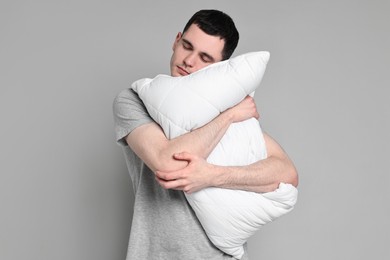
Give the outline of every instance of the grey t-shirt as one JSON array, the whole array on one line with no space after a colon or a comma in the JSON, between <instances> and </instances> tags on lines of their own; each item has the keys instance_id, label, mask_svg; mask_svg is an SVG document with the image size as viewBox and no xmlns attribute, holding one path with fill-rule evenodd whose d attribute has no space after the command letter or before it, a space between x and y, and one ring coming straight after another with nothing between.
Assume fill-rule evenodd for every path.
<instances>
[{"instance_id":1,"label":"grey t-shirt","mask_svg":"<svg viewBox=\"0 0 390 260\"><path fill-rule=\"evenodd\" d=\"M183 191L165 190L155 181L154 174L126 144L125 137L134 129L144 124L153 122L137 94L130 89L126 89L119 93L113 103L116 137L117 141L123 148L127 165L135 193L134 212L127 256L127 260L146 260L203 259L213 260L228 259L235 259L223 253L210 242L193 211L186 200ZM248 258L246 252L242 260Z\"/></svg>"}]
</instances>

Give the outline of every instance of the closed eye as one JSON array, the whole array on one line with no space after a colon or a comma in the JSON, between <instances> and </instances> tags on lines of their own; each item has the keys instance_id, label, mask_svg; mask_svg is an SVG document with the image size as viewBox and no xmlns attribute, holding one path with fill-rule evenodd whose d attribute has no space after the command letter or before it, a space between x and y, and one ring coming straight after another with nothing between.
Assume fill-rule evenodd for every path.
<instances>
[{"instance_id":1,"label":"closed eye","mask_svg":"<svg viewBox=\"0 0 390 260\"><path fill-rule=\"evenodd\" d=\"M201 60L206 63L210 63L214 62L214 59L210 56L206 54L201 54Z\"/></svg>"},{"instance_id":2,"label":"closed eye","mask_svg":"<svg viewBox=\"0 0 390 260\"><path fill-rule=\"evenodd\" d=\"M184 39L182 39L182 44L184 49L188 50L192 50L193 48L192 44L186 40Z\"/></svg>"},{"instance_id":3,"label":"closed eye","mask_svg":"<svg viewBox=\"0 0 390 260\"><path fill-rule=\"evenodd\" d=\"M209 63L214 63L215 61L215 60L212 56L205 52L201 52L200 55L200 59L201 57L202 62ZM192 43L187 40L183 38L182 39L182 44L184 49L187 50L192 50L194 49Z\"/></svg>"}]
</instances>

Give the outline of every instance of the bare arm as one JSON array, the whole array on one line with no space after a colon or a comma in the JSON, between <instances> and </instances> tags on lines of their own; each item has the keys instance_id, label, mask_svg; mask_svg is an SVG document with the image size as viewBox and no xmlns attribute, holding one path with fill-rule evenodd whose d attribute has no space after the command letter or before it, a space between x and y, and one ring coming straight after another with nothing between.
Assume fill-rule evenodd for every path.
<instances>
[{"instance_id":1,"label":"bare arm","mask_svg":"<svg viewBox=\"0 0 390 260\"><path fill-rule=\"evenodd\" d=\"M265 141L267 148L268 157L264 159L247 166L241 167L217 167L216 171L216 175L213 179L213 185L221 188L238 189L259 192L267 192L275 190L281 182L285 183L289 183L295 186L298 186L298 175L294 165L282 148L277 142L268 135L264 134Z\"/></svg>"},{"instance_id":2,"label":"bare arm","mask_svg":"<svg viewBox=\"0 0 390 260\"><path fill-rule=\"evenodd\" d=\"M175 155L176 160L183 160L188 162L188 166L180 170L172 172L157 172L156 178L163 187L169 189L176 189L191 193L210 186L223 188L236 189L258 192L267 192L275 190L278 186L280 182L289 183L295 186L298 186L298 177L296 169L291 161L278 143L269 136L264 134L267 150L268 157L247 166L220 166L209 164L202 158L187 152L180 153Z\"/></svg>"},{"instance_id":3,"label":"bare arm","mask_svg":"<svg viewBox=\"0 0 390 260\"><path fill-rule=\"evenodd\" d=\"M253 98L247 97L240 103L222 113L209 123L202 127L191 132L171 140L166 138L160 126L155 123L151 123L140 126L131 132L125 139L130 147L148 166L153 172L162 171L169 172L184 168L189 164L184 160L177 160L172 155L181 151L186 151L201 158L207 158L223 136L232 122L239 122L254 117L258 118L258 114L256 108Z\"/></svg>"}]
</instances>

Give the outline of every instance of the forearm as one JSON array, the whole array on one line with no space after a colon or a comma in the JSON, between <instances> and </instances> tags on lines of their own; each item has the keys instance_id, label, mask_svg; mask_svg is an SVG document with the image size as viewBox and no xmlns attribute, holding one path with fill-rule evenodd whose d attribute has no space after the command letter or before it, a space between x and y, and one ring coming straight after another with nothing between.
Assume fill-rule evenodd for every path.
<instances>
[{"instance_id":1,"label":"forearm","mask_svg":"<svg viewBox=\"0 0 390 260\"><path fill-rule=\"evenodd\" d=\"M213 186L222 188L235 189L257 192L260 193L273 191L278 187L281 182L285 183L289 183L295 186L298 186L298 179L296 170L291 160L287 157L281 157L271 156L267 158L246 166L218 166L214 165L212 170L214 175L213 180Z\"/></svg>"},{"instance_id":2,"label":"forearm","mask_svg":"<svg viewBox=\"0 0 390 260\"><path fill-rule=\"evenodd\" d=\"M167 163L164 167L163 171L174 171L182 168L186 166L183 161L172 160L174 154L180 152L185 151L189 153L200 157L206 159L220 141L232 123L243 121L253 117L258 119L259 117L253 98L247 96L245 99L235 106L226 110L206 125L191 132L171 140L164 146L160 153L160 157Z\"/></svg>"},{"instance_id":3,"label":"forearm","mask_svg":"<svg viewBox=\"0 0 390 260\"><path fill-rule=\"evenodd\" d=\"M295 186L298 186L298 175L295 166L281 146L271 137L267 134L263 133L268 156L267 158L256 162L247 166L230 167L214 166L215 177L213 179L213 185L223 188L236 189L258 192L267 192L275 190L281 182L285 183L289 183Z\"/></svg>"},{"instance_id":4,"label":"forearm","mask_svg":"<svg viewBox=\"0 0 390 260\"><path fill-rule=\"evenodd\" d=\"M232 122L232 113L226 111L204 126L193 131L178 137L171 140L167 139L161 129L157 124L153 123L139 127L127 136L126 141L135 153L154 171L174 171L187 166L187 162L174 159L173 154L183 151L188 151L202 158L207 158L223 136Z\"/></svg>"},{"instance_id":5,"label":"forearm","mask_svg":"<svg viewBox=\"0 0 390 260\"><path fill-rule=\"evenodd\" d=\"M183 135L175 138L169 141L162 151L163 154L167 154L171 157L175 153L186 151L205 159L207 158L222 138L233 121L230 113L226 112L221 114L213 120L204 126L193 131Z\"/></svg>"},{"instance_id":6,"label":"forearm","mask_svg":"<svg viewBox=\"0 0 390 260\"><path fill-rule=\"evenodd\" d=\"M223 112L209 123L191 132L170 140L165 136L160 126L155 123L150 123L139 127L132 131L126 138L127 143L132 149L152 171L172 172L183 168L187 166L188 162L184 160L176 160L173 155L184 151L188 152L203 159L206 159L224 135L229 127L232 123L244 121L252 117L259 118L253 98L248 96L242 101L234 107L230 108Z\"/></svg>"}]
</instances>

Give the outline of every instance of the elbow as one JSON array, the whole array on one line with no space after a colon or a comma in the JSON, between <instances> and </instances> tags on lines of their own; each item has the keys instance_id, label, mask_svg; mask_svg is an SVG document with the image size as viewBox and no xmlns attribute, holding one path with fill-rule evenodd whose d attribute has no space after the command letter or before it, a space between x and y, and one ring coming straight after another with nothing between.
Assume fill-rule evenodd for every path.
<instances>
[{"instance_id":1,"label":"elbow","mask_svg":"<svg viewBox=\"0 0 390 260\"><path fill-rule=\"evenodd\" d=\"M155 164L154 167L153 171L156 172L158 171L163 172L170 172L176 170L173 166L172 168L170 161L165 158L159 158L157 159L158 163Z\"/></svg>"},{"instance_id":2,"label":"elbow","mask_svg":"<svg viewBox=\"0 0 390 260\"><path fill-rule=\"evenodd\" d=\"M174 157L170 156L162 151L156 151L154 152L150 152L149 155L142 158L147 167L155 173L158 171L163 172L167 172L174 171L175 169L172 162Z\"/></svg>"},{"instance_id":3,"label":"elbow","mask_svg":"<svg viewBox=\"0 0 390 260\"><path fill-rule=\"evenodd\" d=\"M168 156L164 155L163 153L159 153L154 157L153 162L149 167L153 172L158 172L156 171L165 172L169 172L173 170L171 166L170 160L169 160Z\"/></svg>"},{"instance_id":4,"label":"elbow","mask_svg":"<svg viewBox=\"0 0 390 260\"><path fill-rule=\"evenodd\" d=\"M156 157L155 162L152 169L155 173L156 171L165 172L170 172L179 170L187 166L188 162L186 161L181 161L174 159L174 155L170 153L163 150L161 151L160 151Z\"/></svg>"},{"instance_id":5,"label":"elbow","mask_svg":"<svg viewBox=\"0 0 390 260\"><path fill-rule=\"evenodd\" d=\"M281 171L282 175L281 176L280 182L293 185L295 187L297 187L299 182L299 179L297 170L293 162L292 162L287 156L282 159L283 163L283 167Z\"/></svg>"},{"instance_id":6,"label":"elbow","mask_svg":"<svg viewBox=\"0 0 390 260\"><path fill-rule=\"evenodd\" d=\"M294 168L288 171L286 171L284 177L281 178L277 180L270 185L268 186L266 190L262 190L262 192L268 192L273 191L277 189L281 183L288 184L289 184L295 187L296 189L298 186L299 180L297 170L296 172L295 166Z\"/></svg>"},{"instance_id":7,"label":"elbow","mask_svg":"<svg viewBox=\"0 0 390 260\"><path fill-rule=\"evenodd\" d=\"M299 179L297 171L295 169L294 174L292 178L291 183L294 187L298 187L299 181Z\"/></svg>"},{"instance_id":8,"label":"elbow","mask_svg":"<svg viewBox=\"0 0 390 260\"><path fill-rule=\"evenodd\" d=\"M297 170L294 164L291 159L287 156L285 156L283 161L286 168L285 167L285 172L284 176L286 179L285 183L288 183L294 186L295 187L297 187L299 182L299 179Z\"/></svg>"},{"instance_id":9,"label":"elbow","mask_svg":"<svg viewBox=\"0 0 390 260\"><path fill-rule=\"evenodd\" d=\"M298 187L299 182L299 178L297 170L293 164L291 162L291 164L288 176L288 183L289 183L295 187Z\"/></svg>"},{"instance_id":10,"label":"elbow","mask_svg":"<svg viewBox=\"0 0 390 260\"><path fill-rule=\"evenodd\" d=\"M277 178L278 184L277 182L278 187L281 182L283 183L290 184L297 188L299 181L298 173L296 168L292 161L286 156L282 158L277 158L280 160L281 164L280 173L279 178Z\"/></svg>"}]
</instances>

